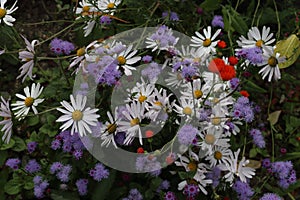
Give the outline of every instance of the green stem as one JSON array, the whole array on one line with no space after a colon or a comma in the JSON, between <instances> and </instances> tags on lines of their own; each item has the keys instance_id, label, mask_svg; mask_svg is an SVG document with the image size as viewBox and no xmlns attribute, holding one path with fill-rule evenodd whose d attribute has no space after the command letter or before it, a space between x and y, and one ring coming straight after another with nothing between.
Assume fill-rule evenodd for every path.
<instances>
[{"instance_id":1,"label":"green stem","mask_svg":"<svg viewBox=\"0 0 300 200\"><path fill-rule=\"evenodd\" d=\"M296 200L293 195L289 192L287 193L288 195L291 199L292 200Z\"/></svg>"},{"instance_id":2,"label":"green stem","mask_svg":"<svg viewBox=\"0 0 300 200\"><path fill-rule=\"evenodd\" d=\"M254 13L253 18L251 25L252 28L256 17L257 12L260 5L260 0L258 0L258 2Z\"/></svg>"},{"instance_id":3,"label":"green stem","mask_svg":"<svg viewBox=\"0 0 300 200\"><path fill-rule=\"evenodd\" d=\"M274 162L275 158L275 146L274 141L275 143L274 139L273 126L270 122L271 135L272 141L272 158L271 158L272 160L270 161ZM270 110L272 101L273 91L273 86L271 82L270 100L269 98L268 111L267 111L268 113L268 117L270 114Z\"/></svg>"},{"instance_id":4,"label":"green stem","mask_svg":"<svg viewBox=\"0 0 300 200\"><path fill-rule=\"evenodd\" d=\"M275 10L277 22L278 28L278 30L276 34L276 39L278 40L280 36L280 27L281 27L278 11L277 6L275 0L273 0L273 2Z\"/></svg>"},{"instance_id":5,"label":"green stem","mask_svg":"<svg viewBox=\"0 0 300 200\"><path fill-rule=\"evenodd\" d=\"M59 65L62 73L66 80L69 88L71 85L65 71L63 67L62 62L61 60L57 60L59 61Z\"/></svg>"},{"instance_id":6,"label":"green stem","mask_svg":"<svg viewBox=\"0 0 300 200\"><path fill-rule=\"evenodd\" d=\"M41 61L42 60L61 60L71 58L77 55L73 54L71 55L59 57L37 57L37 60Z\"/></svg>"}]
</instances>

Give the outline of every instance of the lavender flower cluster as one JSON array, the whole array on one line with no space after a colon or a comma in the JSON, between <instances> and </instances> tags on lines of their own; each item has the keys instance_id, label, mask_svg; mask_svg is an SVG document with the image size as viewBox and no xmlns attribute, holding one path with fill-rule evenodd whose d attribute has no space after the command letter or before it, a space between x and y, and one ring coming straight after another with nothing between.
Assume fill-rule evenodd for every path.
<instances>
[{"instance_id":1,"label":"lavender flower cluster","mask_svg":"<svg viewBox=\"0 0 300 200\"><path fill-rule=\"evenodd\" d=\"M43 180L43 178L41 176L37 175L33 178L34 188L34 194L36 198L40 199L44 197L45 197L45 191L49 185L48 181L47 180Z\"/></svg>"}]
</instances>

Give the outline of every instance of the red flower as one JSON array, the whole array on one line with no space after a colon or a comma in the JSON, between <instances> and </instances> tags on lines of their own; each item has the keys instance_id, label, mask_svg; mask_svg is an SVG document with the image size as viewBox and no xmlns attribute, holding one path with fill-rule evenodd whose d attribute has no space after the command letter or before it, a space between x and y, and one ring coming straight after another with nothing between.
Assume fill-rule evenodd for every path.
<instances>
[{"instance_id":1,"label":"red flower","mask_svg":"<svg viewBox=\"0 0 300 200\"><path fill-rule=\"evenodd\" d=\"M210 63L208 67L208 70L214 73L218 73L225 67L225 63L224 60L223 60L219 58L214 58L216 59L213 59Z\"/></svg>"},{"instance_id":2,"label":"red flower","mask_svg":"<svg viewBox=\"0 0 300 200\"><path fill-rule=\"evenodd\" d=\"M250 95L246 90L242 90L241 89L240 94L245 97L249 97Z\"/></svg>"},{"instance_id":3,"label":"red flower","mask_svg":"<svg viewBox=\"0 0 300 200\"><path fill-rule=\"evenodd\" d=\"M151 138L154 134L152 130L147 130L145 133L145 134L147 138Z\"/></svg>"},{"instance_id":4,"label":"red flower","mask_svg":"<svg viewBox=\"0 0 300 200\"><path fill-rule=\"evenodd\" d=\"M223 81L227 81L230 80L236 76L236 72L234 67L230 65L225 65L225 66L220 72L220 76Z\"/></svg>"},{"instance_id":5,"label":"red flower","mask_svg":"<svg viewBox=\"0 0 300 200\"><path fill-rule=\"evenodd\" d=\"M142 154L144 153L144 149L141 147L140 147L137 149L137 153Z\"/></svg>"},{"instance_id":6,"label":"red flower","mask_svg":"<svg viewBox=\"0 0 300 200\"><path fill-rule=\"evenodd\" d=\"M238 62L238 61L237 57L233 56L230 56L228 59L228 60L231 66L232 65L236 65Z\"/></svg>"},{"instance_id":7,"label":"red flower","mask_svg":"<svg viewBox=\"0 0 300 200\"><path fill-rule=\"evenodd\" d=\"M221 40L217 43L217 46L222 49L225 48L226 48L227 45L225 41Z\"/></svg>"},{"instance_id":8,"label":"red flower","mask_svg":"<svg viewBox=\"0 0 300 200\"><path fill-rule=\"evenodd\" d=\"M168 165L172 164L175 160L174 159L171 155L170 155L166 157L166 162Z\"/></svg>"}]
</instances>

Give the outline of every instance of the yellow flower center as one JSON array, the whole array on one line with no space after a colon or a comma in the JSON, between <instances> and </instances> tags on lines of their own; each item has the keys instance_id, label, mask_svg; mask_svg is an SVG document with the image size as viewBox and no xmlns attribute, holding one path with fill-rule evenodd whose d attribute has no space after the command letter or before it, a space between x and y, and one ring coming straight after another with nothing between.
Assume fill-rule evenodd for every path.
<instances>
[{"instance_id":1,"label":"yellow flower center","mask_svg":"<svg viewBox=\"0 0 300 200\"><path fill-rule=\"evenodd\" d=\"M219 117L215 117L211 119L212 124L215 125L219 125L221 122L221 118Z\"/></svg>"},{"instance_id":2,"label":"yellow flower center","mask_svg":"<svg viewBox=\"0 0 300 200\"><path fill-rule=\"evenodd\" d=\"M190 107L186 107L183 109L183 113L187 115L191 115L192 113L192 109Z\"/></svg>"},{"instance_id":3,"label":"yellow flower center","mask_svg":"<svg viewBox=\"0 0 300 200\"><path fill-rule=\"evenodd\" d=\"M191 161L187 166L187 168L191 171L196 171L197 168L197 164L193 161Z\"/></svg>"},{"instance_id":4,"label":"yellow flower center","mask_svg":"<svg viewBox=\"0 0 300 200\"><path fill-rule=\"evenodd\" d=\"M8 120L12 118L9 117L4 117L4 120Z\"/></svg>"},{"instance_id":5,"label":"yellow flower center","mask_svg":"<svg viewBox=\"0 0 300 200\"><path fill-rule=\"evenodd\" d=\"M107 5L107 9L112 9L116 6L115 5L114 3L110 3Z\"/></svg>"},{"instance_id":6,"label":"yellow flower center","mask_svg":"<svg viewBox=\"0 0 300 200\"><path fill-rule=\"evenodd\" d=\"M263 40L258 40L255 45L258 47L263 47L261 46L265 43L264 42Z\"/></svg>"},{"instance_id":7,"label":"yellow flower center","mask_svg":"<svg viewBox=\"0 0 300 200\"><path fill-rule=\"evenodd\" d=\"M115 132L117 128L117 125L115 124L110 124L107 126L107 130L109 134L111 134Z\"/></svg>"},{"instance_id":8,"label":"yellow flower center","mask_svg":"<svg viewBox=\"0 0 300 200\"><path fill-rule=\"evenodd\" d=\"M25 106L29 107L33 104L34 100L32 97L26 97L24 102L25 104Z\"/></svg>"},{"instance_id":9,"label":"yellow flower center","mask_svg":"<svg viewBox=\"0 0 300 200\"><path fill-rule=\"evenodd\" d=\"M82 118L83 117L83 113L81 112L82 111L76 110L72 112L72 117L74 121L80 121Z\"/></svg>"},{"instance_id":10,"label":"yellow flower center","mask_svg":"<svg viewBox=\"0 0 300 200\"><path fill-rule=\"evenodd\" d=\"M31 58L25 58L27 62L31 61L33 59Z\"/></svg>"},{"instance_id":11,"label":"yellow flower center","mask_svg":"<svg viewBox=\"0 0 300 200\"><path fill-rule=\"evenodd\" d=\"M214 98L213 101L214 104L216 104L220 101L219 100L218 98Z\"/></svg>"},{"instance_id":12,"label":"yellow flower center","mask_svg":"<svg viewBox=\"0 0 300 200\"><path fill-rule=\"evenodd\" d=\"M135 118L131 120L130 123L131 127L139 124L140 122L141 121L137 118Z\"/></svg>"},{"instance_id":13,"label":"yellow flower center","mask_svg":"<svg viewBox=\"0 0 300 200\"><path fill-rule=\"evenodd\" d=\"M268 65L272 67L276 67L276 66L278 63L277 59L275 57L271 56L268 60Z\"/></svg>"},{"instance_id":14,"label":"yellow flower center","mask_svg":"<svg viewBox=\"0 0 300 200\"><path fill-rule=\"evenodd\" d=\"M123 56L119 56L117 59L120 65L124 65L126 62L126 58Z\"/></svg>"},{"instance_id":15,"label":"yellow flower center","mask_svg":"<svg viewBox=\"0 0 300 200\"><path fill-rule=\"evenodd\" d=\"M200 90L195 90L194 93L194 97L197 99L201 98L203 94L204 93Z\"/></svg>"},{"instance_id":16,"label":"yellow flower center","mask_svg":"<svg viewBox=\"0 0 300 200\"><path fill-rule=\"evenodd\" d=\"M83 56L85 53L85 48L81 47L83 48L78 49L77 52L77 56Z\"/></svg>"},{"instance_id":17,"label":"yellow flower center","mask_svg":"<svg viewBox=\"0 0 300 200\"><path fill-rule=\"evenodd\" d=\"M203 41L203 46L206 47L210 46L211 44L211 40L208 38Z\"/></svg>"},{"instance_id":18,"label":"yellow flower center","mask_svg":"<svg viewBox=\"0 0 300 200\"><path fill-rule=\"evenodd\" d=\"M207 134L205 137L205 141L206 143L211 145L212 144L214 143L216 139L214 135L212 134Z\"/></svg>"},{"instance_id":19,"label":"yellow flower center","mask_svg":"<svg viewBox=\"0 0 300 200\"><path fill-rule=\"evenodd\" d=\"M6 10L2 8L0 8L0 18L3 18L6 14Z\"/></svg>"},{"instance_id":20,"label":"yellow flower center","mask_svg":"<svg viewBox=\"0 0 300 200\"><path fill-rule=\"evenodd\" d=\"M162 105L163 104L159 101L155 101L157 102L154 102L154 104L161 107Z\"/></svg>"},{"instance_id":21,"label":"yellow flower center","mask_svg":"<svg viewBox=\"0 0 300 200\"><path fill-rule=\"evenodd\" d=\"M222 153L220 151L216 151L214 154L214 158L217 160L220 160L222 157Z\"/></svg>"},{"instance_id":22,"label":"yellow flower center","mask_svg":"<svg viewBox=\"0 0 300 200\"><path fill-rule=\"evenodd\" d=\"M87 12L91 9L90 8L89 6L85 6L82 8L83 12Z\"/></svg>"},{"instance_id":23,"label":"yellow flower center","mask_svg":"<svg viewBox=\"0 0 300 200\"><path fill-rule=\"evenodd\" d=\"M145 101L146 99L147 101L147 97L143 95L140 95L140 97L138 99L139 102L141 103Z\"/></svg>"}]
</instances>

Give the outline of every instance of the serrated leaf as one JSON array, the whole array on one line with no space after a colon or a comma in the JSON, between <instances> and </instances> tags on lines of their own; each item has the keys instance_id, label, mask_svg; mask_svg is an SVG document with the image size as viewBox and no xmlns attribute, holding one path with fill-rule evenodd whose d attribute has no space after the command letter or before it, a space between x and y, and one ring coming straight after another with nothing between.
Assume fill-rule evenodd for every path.
<instances>
[{"instance_id":1,"label":"serrated leaf","mask_svg":"<svg viewBox=\"0 0 300 200\"><path fill-rule=\"evenodd\" d=\"M268 119L267 119L270 123L272 126L276 124L278 121L279 117L281 113L281 110L277 111L275 111L269 114Z\"/></svg>"},{"instance_id":2,"label":"serrated leaf","mask_svg":"<svg viewBox=\"0 0 300 200\"><path fill-rule=\"evenodd\" d=\"M15 143L12 149L14 151L19 152L25 150L27 148L25 142L19 137L14 137Z\"/></svg>"},{"instance_id":3,"label":"serrated leaf","mask_svg":"<svg viewBox=\"0 0 300 200\"><path fill-rule=\"evenodd\" d=\"M286 40L281 40L277 42L276 47L274 51L277 53L280 53L281 56L285 56L286 57L286 61L278 64L279 68L281 69L286 68L290 66L299 58L300 54L300 41L296 35L295 34L291 34Z\"/></svg>"},{"instance_id":4,"label":"serrated leaf","mask_svg":"<svg viewBox=\"0 0 300 200\"><path fill-rule=\"evenodd\" d=\"M11 179L13 180L9 180L6 184L4 188L4 190L7 194L11 195L15 195L19 193L21 190L22 183L21 185L20 180L16 179Z\"/></svg>"}]
</instances>

